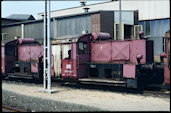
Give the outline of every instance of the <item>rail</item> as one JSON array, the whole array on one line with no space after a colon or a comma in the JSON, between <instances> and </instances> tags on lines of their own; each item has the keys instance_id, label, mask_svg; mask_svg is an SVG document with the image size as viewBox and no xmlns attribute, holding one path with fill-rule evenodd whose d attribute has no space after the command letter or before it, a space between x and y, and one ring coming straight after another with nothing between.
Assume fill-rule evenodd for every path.
<instances>
[{"instance_id":1,"label":"rail","mask_svg":"<svg viewBox=\"0 0 171 113\"><path fill-rule=\"evenodd\" d=\"M5 106L7 105L2 105L2 112L27 112L27 111L19 109L13 107Z\"/></svg>"}]
</instances>

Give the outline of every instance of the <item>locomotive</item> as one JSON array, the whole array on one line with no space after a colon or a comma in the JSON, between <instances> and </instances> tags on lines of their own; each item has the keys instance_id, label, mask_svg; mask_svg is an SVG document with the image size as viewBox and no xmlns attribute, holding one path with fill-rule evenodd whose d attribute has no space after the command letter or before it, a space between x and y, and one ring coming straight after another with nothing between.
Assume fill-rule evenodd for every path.
<instances>
[{"instance_id":1,"label":"locomotive","mask_svg":"<svg viewBox=\"0 0 171 113\"><path fill-rule=\"evenodd\" d=\"M26 39L17 39L7 42L4 47L0 47L2 48L0 49L4 51L1 54L1 56L4 56L1 59L3 65L1 66L3 73L1 74L5 74L9 77L13 77L24 78L22 77L29 79L38 78L42 78L40 74L39 68L39 62L40 58L38 57L42 56L43 52L43 46L38 42L33 39L29 38L24 38Z\"/></svg>"},{"instance_id":2,"label":"locomotive","mask_svg":"<svg viewBox=\"0 0 171 113\"><path fill-rule=\"evenodd\" d=\"M76 35L72 35L61 37L51 40L51 49L52 47L51 56L51 75L52 79L57 78L69 80L73 80L85 83L90 83L120 85L124 85L125 87L143 89L143 86L147 84L162 84L164 81L164 63L154 63L153 52L153 41L142 37L142 31L139 35L139 39L133 40L125 40L119 41L111 39L110 34L108 33L94 33L89 33ZM39 79L41 82L43 78L43 45L33 39L27 38L21 39L16 39L5 44L4 48L0 47L5 50L5 56L3 53L5 59L1 59L1 61L4 60L5 67L5 71L4 73L11 77L24 77L28 78ZM3 64L0 68L4 68Z\"/></svg>"},{"instance_id":3,"label":"locomotive","mask_svg":"<svg viewBox=\"0 0 171 113\"><path fill-rule=\"evenodd\" d=\"M111 40L109 33L92 33L91 35L89 34L82 36L75 42L71 41L69 44L71 45L71 58L69 59L67 58L62 60L62 64L61 73L62 78L76 78L80 81L85 83L108 84L123 85L129 88L134 88L143 89L145 84L159 84L163 83L164 77L163 78L164 65L156 63L153 63L154 58L153 57L153 41L151 40L143 39L142 32L138 40L127 40L121 41ZM87 35L90 35L88 39Z\"/></svg>"},{"instance_id":4,"label":"locomotive","mask_svg":"<svg viewBox=\"0 0 171 113\"><path fill-rule=\"evenodd\" d=\"M161 52L161 54L162 58L165 57L166 58L166 62L164 68L164 82L167 88L170 89L170 30L166 32L164 38L164 39L166 43L166 53L165 53L163 57ZM163 58L162 60L161 58L161 62L163 62Z\"/></svg>"}]
</instances>

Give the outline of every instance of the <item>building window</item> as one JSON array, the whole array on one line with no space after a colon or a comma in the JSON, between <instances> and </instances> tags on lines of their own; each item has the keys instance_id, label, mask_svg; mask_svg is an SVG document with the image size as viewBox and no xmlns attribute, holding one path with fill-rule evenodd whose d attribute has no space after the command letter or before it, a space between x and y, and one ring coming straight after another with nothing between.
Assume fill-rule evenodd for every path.
<instances>
[{"instance_id":1,"label":"building window","mask_svg":"<svg viewBox=\"0 0 171 113\"><path fill-rule=\"evenodd\" d=\"M119 23L114 23L114 40L119 40ZM124 23L122 23L121 26L121 39L124 40Z\"/></svg>"},{"instance_id":2,"label":"building window","mask_svg":"<svg viewBox=\"0 0 171 113\"><path fill-rule=\"evenodd\" d=\"M142 25L134 25L134 38L137 39L138 39L139 31L142 31L143 30Z\"/></svg>"},{"instance_id":3,"label":"building window","mask_svg":"<svg viewBox=\"0 0 171 113\"><path fill-rule=\"evenodd\" d=\"M119 24L117 23L115 23L115 40L119 40Z\"/></svg>"},{"instance_id":4,"label":"building window","mask_svg":"<svg viewBox=\"0 0 171 113\"><path fill-rule=\"evenodd\" d=\"M163 38L163 52L167 53L166 52L166 40L164 36Z\"/></svg>"},{"instance_id":5,"label":"building window","mask_svg":"<svg viewBox=\"0 0 171 113\"><path fill-rule=\"evenodd\" d=\"M78 53L81 54L86 54L87 52L87 42L82 42L84 41L78 43Z\"/></svg>"},{"instance_id":6,"label":"building window","mask_svg":"<svg viewBox=\"0 0 171 113\"><path fill-rule=\"evenodd\" d=\"M151 33L150 28L151 30L150 25L150 21L145 21L145 35L148 37L150 37L151 34L150 31Z\"/></svg>"},{"instance_id":7,"label":"building window","mask_svg":"<svg viewBox=\"0 0 171 113\"><path fill-rule=\"evenodd\" d=\"M124 27L124 40L129 40L133 38L134 33L133 28L134 30L134 25L129 25L125 24Z\"/></svg>"},{"instance_id":8,"label":"building window","mask_svg":"<svg viewBox=\"0 0 171 113\"><path fill-rule=\"evenodd\" d=\"M2 40L7 40L7 33L2 33Z\"/></svg>"}]
</instances>

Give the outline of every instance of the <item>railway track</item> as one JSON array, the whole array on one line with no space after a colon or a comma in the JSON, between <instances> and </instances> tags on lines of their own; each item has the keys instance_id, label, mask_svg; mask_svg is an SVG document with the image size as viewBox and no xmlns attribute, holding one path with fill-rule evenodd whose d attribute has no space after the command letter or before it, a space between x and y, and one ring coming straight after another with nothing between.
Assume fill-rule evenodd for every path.
<instances>
[{"instance_id":1,"label":"railway track","mask_svg":"<svg viewBox=\"0 0 171 113\"><path fill-rule=\"evenodd\" d=\"M160 88L162 89L154 90L156 89L152 90L146 90L148 89L143 90L143 94L146 95L156 96L161 97L170 97L170 90L164 89L166 88Z\"/></svg>"},{"instance_id":2,"label":"railway track","mask_svg":"<svg viewBox=\"0 0 171 113\"><path fill-rule=\"evenodd\" d=\"M52 87L67 87L77 89L88 89L92 90L109 91L122 93L123 91L123 93L140 94L147 96L151 96L164 97L170 97L170 91L167 90L163 88L160 87L162 86L147 86L143 91L139 91L135 89L132 89L119 86L110 86L104 85L88 84L80 84L62 81L63 80L53 80L52 83ZM33 82L35 81L26 81L28 82L24 81L26 80L22 81L12 80L12 81L21 84L19 83L26 84L39 85ZM10 83L10 80L6 80L9 81Z\"/></svg>"},{"instance_id":3,"label":"railway track","mask_svg":"<svg viewBox=\"0 0 171 113\"><path fill-rule=\"evenodd\" d=\"M67 83L63 82L64 83L56 82L52 82L52 86L55 87L67 87L77 89L85 89L96 90L105 91L103 92L108 91L122 93L122 92L125 93L136 94L140 94L146 96L162 97L170 97L170 90L169 90L165 88L158 87L152 86L148 87L150 86L146 86L144 90L141 91L136 89L131 88L127 88L120 86L101 85L91 84L77 84L66 82Z\"/></svg>"},{"instance_id":4,"label":"railway track","mask_svg":"<svg viewBox=\"0 0 171 113\"><path fill-rule=\"evenodd\" d=\"M156 96L154 95L159 96L170 96L170 91L164 91L166 92L160 91L151 91L145 90L144 89L143 94L148 95L152 95Z\"/></svg>"},{"instance_id":5,"label":"railway track","mask_svg":"<svg viewBox=\"0 0 171 113\"><path fill-rule=\"evenodd\" d=\"M2 112L27 112L27 111L19 109L13 107L5 106L7 105L2 105Z\"/></svg>"}]
</instances>

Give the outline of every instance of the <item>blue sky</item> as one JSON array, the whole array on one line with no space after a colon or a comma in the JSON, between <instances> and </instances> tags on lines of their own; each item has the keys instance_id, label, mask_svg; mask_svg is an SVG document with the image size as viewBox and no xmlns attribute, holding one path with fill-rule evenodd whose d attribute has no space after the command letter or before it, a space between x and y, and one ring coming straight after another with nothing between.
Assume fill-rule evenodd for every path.
<instances>
[{"instance_id":1,"label":"blue sky","mask_svg":"<svg viewBox=\"0 0 171 113\"><path fill-rule=\"evenodd\" d=\"M36 20L37 18L37 13L45 12L44 11L44 1L2 1L1 4L1 17L3 18L8 16L12 14L32 14L35 18ZM51 1L51 11L56 10L68 8L80 6L80 2L79 0L77 1ZM87 4L86 2L87 6L88 4L92 4L102 2L109 1L107 0L95 0L89 1L87 0Z\"/></svg>"}]
</instances>

